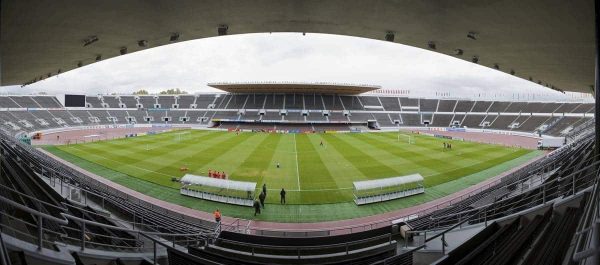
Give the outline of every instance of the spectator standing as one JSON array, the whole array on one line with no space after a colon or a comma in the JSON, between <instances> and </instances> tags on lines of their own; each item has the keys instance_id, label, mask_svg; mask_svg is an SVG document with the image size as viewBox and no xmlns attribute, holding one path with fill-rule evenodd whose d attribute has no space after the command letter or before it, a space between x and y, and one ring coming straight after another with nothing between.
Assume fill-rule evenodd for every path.
<instances>
[{"instance_id":1,"label":"spectator standing","mask_svg":"<svg viewBox=\"0 0 600 265\"><path fill-rule=\"evenodd\" d=\"M222 222L221 221L221 214L219 209L217 208L213 214L214 214L215 220L218 223Z\"/></svg>"},{"instance_id":2,"label":"spectator standing","mask_svg":"<svg viewBox=\"0 0 600 265\"><path fill-rule=\"evenodd\" d=\"M262 190L265 196L265 199L267 194L267 189L266 184L265 182L262 187Z\"/></svg>"},{"instance_id":3,"label":"spectator standing","mask_svg":"<svg viewBox=\"0 0 600 265\"><path fill-rule=\"evenodd\" d=\"M264 192L261 192L260 196L259 194L259 200L262 208L264 209L265 207L265 203L264 203L266 196Z\"/></svg>"},{"instance_id":4,"label":"spectator standing","mask_svg":"<svg viewBox=\"0 0 600 265\"><path fill-rule=\"evenodd\" d=\"M283 187L280 192L280 203L282 204L286 204L286 192Z\"/></svg>"},{"instance_id":5,"label":"spectator standing","mask_svg":"<svg viewBox=\"0 0 600 265\"><path fill-rule=\"evenodd\" d=\"M253 204L253 206L255 210L254 216L256 216L256 215L261 213L260 204L258 200L255 200Z\"/></svg>"}]
</instances>

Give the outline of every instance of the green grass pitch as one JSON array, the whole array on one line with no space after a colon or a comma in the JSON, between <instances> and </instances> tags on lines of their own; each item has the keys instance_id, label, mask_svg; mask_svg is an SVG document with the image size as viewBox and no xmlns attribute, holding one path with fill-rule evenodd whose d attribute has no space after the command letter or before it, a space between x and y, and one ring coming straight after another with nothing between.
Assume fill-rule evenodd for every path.
<instances>
[{"instance_id":1,"label":"green grass pitch","mask_svg":"<svg viewBox=\"0 0 600 265\"><path fill-rule=\"evenodd\" d=\"M188 130L183 134L179 131L153 135L82 144L59 146L56 151L61 151L115 171L169 189L177 190L181 185L172 181L173 176L178 178L186 174L179 169L184 166L189 168L189 174L205 175L209 169L228 172L230 179L257 182L259 189L265 182L272 195L267 197L267 203L279 203L278 190L286 188L288 204L323 204L352 202L352 181L384 178L419 173L425 177L426 190L476 173L530 153L529 150L469 142L451 141L453 149L444 152L442 143L449 140L420 135L411 135L416 143L410 144L405 136L398 141L398 132L378 133L298 134L237 133L201 130ZM282 167L276 168L278 162Z\"/></svg>"}]
</instances>

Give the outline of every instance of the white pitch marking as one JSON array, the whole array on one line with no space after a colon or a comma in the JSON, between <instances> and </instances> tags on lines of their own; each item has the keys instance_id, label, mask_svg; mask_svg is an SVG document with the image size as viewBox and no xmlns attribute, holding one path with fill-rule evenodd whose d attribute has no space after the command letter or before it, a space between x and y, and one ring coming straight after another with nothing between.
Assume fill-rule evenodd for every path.
<instances>
[{"instance_id":1,"label":"white pitch marking","mask_svg":"<svg viewBox=\"0 0 600 265\"><path fill-rule=\"evenodd\" d=\"M301 190L299 174L299 167L298 156L297 147L296 134L294 134L294 144L295 150L296 166L297 180L298 190Z\"/></svg>"}]
</instances>

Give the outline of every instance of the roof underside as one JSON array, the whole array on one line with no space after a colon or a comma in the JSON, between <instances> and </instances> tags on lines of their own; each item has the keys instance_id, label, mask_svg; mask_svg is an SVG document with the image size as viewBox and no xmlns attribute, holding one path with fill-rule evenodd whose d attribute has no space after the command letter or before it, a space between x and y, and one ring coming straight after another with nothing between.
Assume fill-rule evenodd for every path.
<instances>
[{"instance_id":1,"label":"roof underside","mask_svg":"<svg viewBox=\"0 0 600 265\"><path fill-rule=\"evenodd\" d=\"M222 90L231 93L314 93L337 94L344 94L351 95L363 93L375 90L381 88L377 86L356 85L346 84L322 84L318 83L314 84L308 83L209 83L208 86Z\"/></svg>"},{"instance_id":2,"label":"roof underside","mask_svg":"<svg viewBox=\"0 0 600 265\"><path fill-rule=\"evenodd\" d=\"M78 64L85 65L93 63L100 54L102 60L118 56L122 47L126 47L128 53L170 43L169 38L173 33L180 33L179 41L217 36L217 25L228 25L227 34L266 32L309 32L348 35L383 40L388 32L393 32L395 42L432 50L470 61L476 55L479 64L490 67L498 66L499 70L561 90L570 91L589 92L594 79L594 5L592 0L571 1L557 0L490 1L484 0L438 1L340 0L318 1L271 0L251 1L221 0L205 1L178 1L160 0L48 1L19 0L15 1L2 1L1 16L1 85L24 84L76 68ZM91 36L97 36L99 40L85 47L82 43ZM137 45L141 39L149 42L146 47ZM467 37L469 32L475 32L475 40ZM429 47L429 42L435 45L435 49Z\"/></svg>"}]
</instances>

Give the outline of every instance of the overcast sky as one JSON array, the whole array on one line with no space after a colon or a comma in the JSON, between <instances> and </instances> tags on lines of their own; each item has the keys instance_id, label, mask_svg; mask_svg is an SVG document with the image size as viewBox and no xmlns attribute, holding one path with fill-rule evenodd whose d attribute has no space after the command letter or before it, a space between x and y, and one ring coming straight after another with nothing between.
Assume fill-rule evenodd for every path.
<instances>
[{"instance_id":1,"label":"overcast sky","mask_svg":"<svg viewBox=\"0 0 600 265\"><path fill-rule=\"evenodd\" d=\"M28 94L42 92L53 94L80 92L90 94L131 93L142 88L154 93L170 88L180 88L191 93L215 91L205 85L209 82L268 81L336 82L379 85L386 89L399 89L410 90L410 95L427 96L449 92L452 97L462 97L482 94L488 97L502 96L509 98L518 93L519 97L560 98L572 97L507 74L448 56L421 49L388 42L353 37L319 34L281 33L274 34L263 33L226 36L189 41L150 49L106 60L55 76L22 88L18 86L0 88L0 93Z\"/></svg>"}]
</instances>

